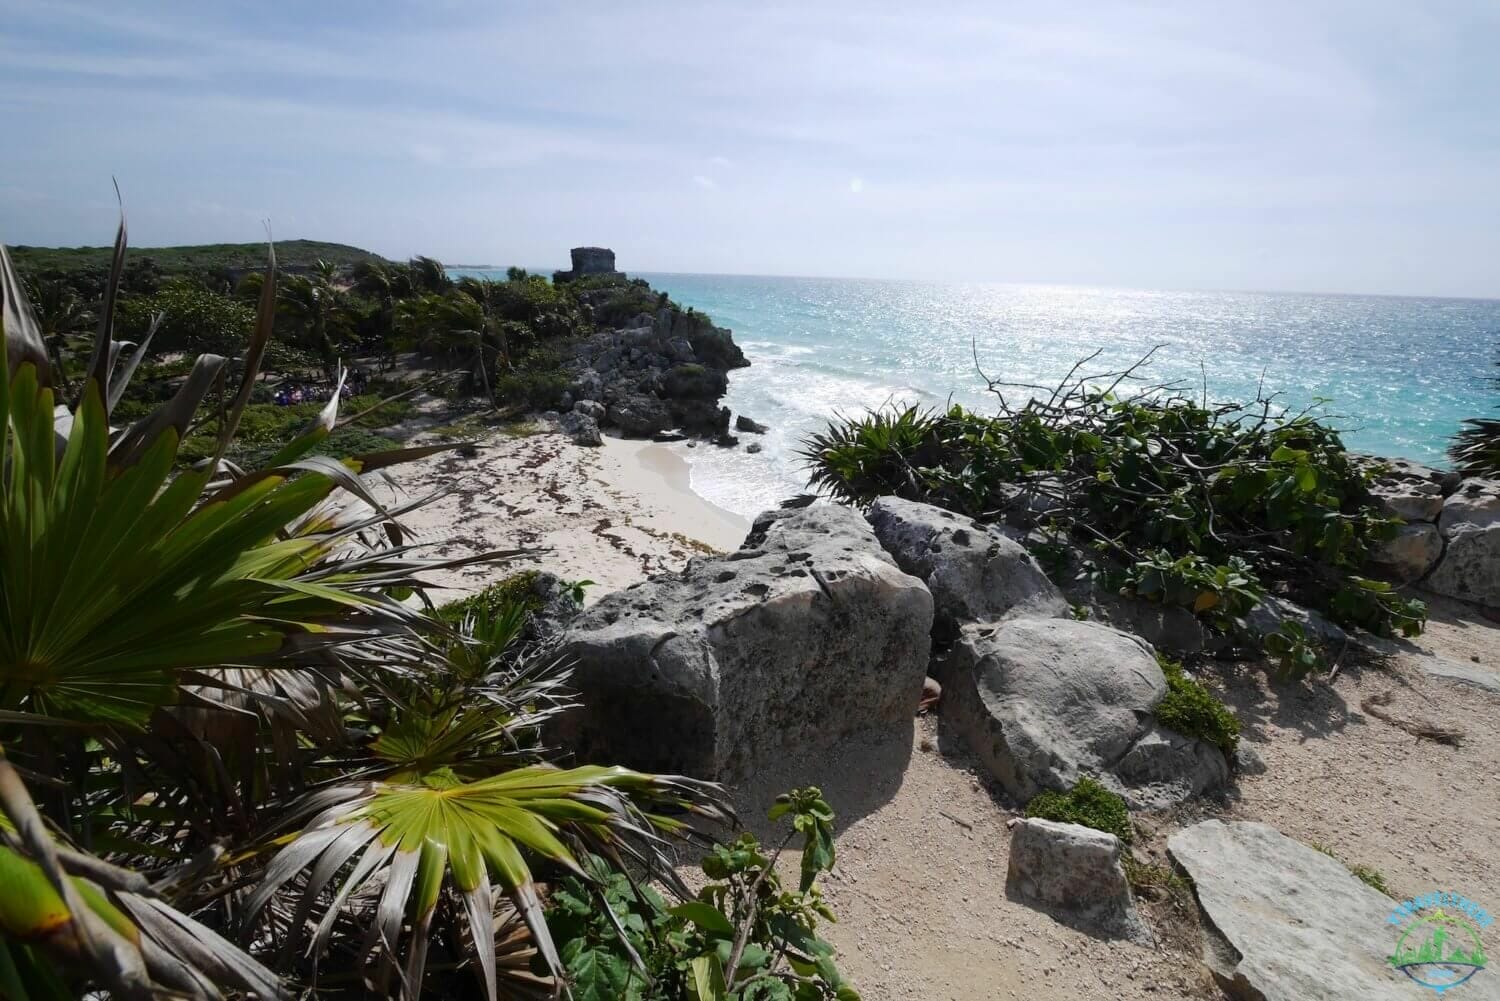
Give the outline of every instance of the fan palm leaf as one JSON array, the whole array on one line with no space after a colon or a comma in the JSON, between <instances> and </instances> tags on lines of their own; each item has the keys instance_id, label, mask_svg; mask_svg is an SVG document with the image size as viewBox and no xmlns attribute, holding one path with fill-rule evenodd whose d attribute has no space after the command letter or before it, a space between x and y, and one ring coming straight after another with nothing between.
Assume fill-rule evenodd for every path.
<instances>
[{"instance_id":1,"label":"fan palm leaf","mask_svg":"<svg viewBox=\"0 0 1500 1001\"><path fill-rule=\"evenodd\" d=\"M319 812L267 867L266 876L246 906L250 921L299 874L305 873L300 900L286 933L298 937L315 904L352 860L352 869L336 890L309 943L308 951L315 956L324 949L338 912L364 886L382 886L366 943L366 952L383 951L382 976L390 976L404 923L413 929L401 978L410 997L420 993L428 933L443 887L450 886L461 898L486 998L496 998L492 904L495 882L526 923L540 955L555 978L560 977L560 961L544 920L530 858L588 879L578 860L583 851L618 859L623 852L656 865L658 873L671 879L671 870L656 853L662 835L685 830L685 821L652 811L665 808L727 822L731 815L716 786L680 777L646 775L616 767L584 766L566 770L535 764L466 783L449 768L434 769L414 781L365 783L320 791L312 800Z\"/></svg>"}]
</instances>

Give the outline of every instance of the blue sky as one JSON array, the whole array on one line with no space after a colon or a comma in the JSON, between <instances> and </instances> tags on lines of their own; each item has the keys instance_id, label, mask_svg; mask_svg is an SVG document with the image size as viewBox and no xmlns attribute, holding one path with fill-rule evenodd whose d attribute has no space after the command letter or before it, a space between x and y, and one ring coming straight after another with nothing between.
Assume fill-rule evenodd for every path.
<instances>
[{"instance_id":1,"label":"blue sky","mask_svg":"<svg viewBox=\"0 0 1500 1001\"><path fill-rule=\"evenodd\" d=\"M455 263L554 265L577 243L612 245L625 269L1500 296L1500 2L1295 2L887 4L838 0L792 3L162 3L0 0L0 125L10 151L0 175L0 236L10 243L99 244L113 228L112 174L124 190L135 245L259 239L268 218L277 236L337 239L395 256L424 252Z\"/></svg>"}]
</instances>

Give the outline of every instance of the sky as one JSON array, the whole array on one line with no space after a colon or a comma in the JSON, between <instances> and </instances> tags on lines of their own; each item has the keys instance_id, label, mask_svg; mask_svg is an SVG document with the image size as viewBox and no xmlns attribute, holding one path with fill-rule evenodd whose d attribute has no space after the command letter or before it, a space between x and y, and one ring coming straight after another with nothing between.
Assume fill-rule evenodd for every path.
<instances>
[{"instance_id":1,"label":"sky","mask_svg":"<svg viewBox=\"0 0 1500 1001\"><path fill-rule=\"evenodd\" d=\"M251 241L274 235L349 242L396 258L422 252L451 263L561 267L574 244L612 246L623 270L811 275L1500 297L1500 4L1496 0L1072 3L690 2L183 2L0 0L0 129L10 149L0 173L0 239L13 244L106 244L116 222L112 176L121 186L135 246Z\"/></svg>"}]
</instances>

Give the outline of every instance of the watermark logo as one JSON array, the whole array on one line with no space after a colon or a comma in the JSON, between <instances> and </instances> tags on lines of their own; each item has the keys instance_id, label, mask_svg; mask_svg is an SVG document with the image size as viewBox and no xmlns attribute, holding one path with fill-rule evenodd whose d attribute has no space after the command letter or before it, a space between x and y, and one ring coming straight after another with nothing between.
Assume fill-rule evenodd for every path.
<instances>
[{"instance_id":1,"label":"watermark logo","mask_svg":"<svg viewBox=\"0 0 1500 1001\"><path fill-rule=\"evenodd\" d=\"M1487 963L1481 933L1493 923L1493 918L1483 907L1463 896L1447 891L1438 891L1404 901L1393 910L1387 922L1401 929L1389 963L1415 983L1441 994L1465 983L1484 970Z\"/></svg>"}]
</instances>

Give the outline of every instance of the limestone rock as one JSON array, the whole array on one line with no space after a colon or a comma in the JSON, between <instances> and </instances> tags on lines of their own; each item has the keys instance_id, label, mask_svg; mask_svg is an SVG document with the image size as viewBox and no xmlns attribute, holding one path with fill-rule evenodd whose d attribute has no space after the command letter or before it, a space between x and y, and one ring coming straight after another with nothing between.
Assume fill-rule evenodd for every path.
<instances>
[{"instance_id":1,"label":"limestone rock","mask_svg":"<svg viewBox=\"0 0 1500 1001\"><path fill-rule=\"evenodd\" d=\"M1460 530L1472 530L1485 529L1500 523L1500 480L1488 479L1475 477L1463 480L1457 489L1444 502L1438 524L1444 536L1450 539Z\"/></svg>"},{"instance_id":2,"label":"limestone rock","mask_svg":"<svg viewBox=\"0 0 1500 1001\"><path fill-rule=\"evenodd\" d=\"M740 778L787 755L823 748L856 731L911 723L929 661L932 600L924 584L894 567L857 511L827 504L762 521L757 545L721 558L691 560L683 573L664 576L606 596L574 622L561 652L576 664L573 682L583 705L563 715L552 736L586 760L721 779Z\"/></svg>"},{"instance_id":3,"label":"limestone rock","mask_svg":"<svg viewBox=\"0 0 1500 1001\"><path fill-rule=\"evenodd\" d=\"M1145 642L1099 623L1066 619L1019 618L995 625L965 625L951 653L943 660L944 716L1010 796L1023 803L1045 789L1069 790L1080 775L1088 774L1124 797L1132 808L1162 808L1221 785L1228 777L1228 766L1218 748L1158 727L1151 712L1167 694L1166 679Z\"/></svg>"},{"instance_id":4,"label":"limestone rock","mask_svg":"<svg viewBox=\"0 0 1500 1001\"><path fill-rule=\"evenodd\" d=\"M1285 622L1295 622L1301 626L1309 639L1333 647L1340 646L1347 641L1348 635L1343 629L1316 611L1307 609L1281 598L1268 595L1245 616L1245 623L1250 634L1258 640L1278 631Z\"/></svg>"},{"instance_id":5,"label":"limestone rock","mask_svg":"<svg viewBox=\"0 0 1500 1001\"><path fill-rule=\"evenodd\" d=\"M663 374L663 390L665 395L677 399L705 399L716 401L728 390L727 375L721 370L709 368L695 363L678 364Z\"/></svg>"},{"instance_id":6,"label":"limestone rock","mask_svg":"<svg viewBox=\"0 0 1500 1001\"><path fill-rule=\"evenodd\" d=\"M936 506L889 496L875 500L868 516L877 537L903 570L924 580L932 593L940 635L952 638L962 623L978 621L993 623L1009 617L1065 615L1069 609L1065 598L1024 548L996 530Z\"/></svg>"},{"instance_id":7,"label":"limestone rock","mask_svg":"<svg viewBox=\"0 0 1500 1001\"><path fill-rule=\"evenodd\" d=\"M881 545L867 520L851 508L831 503L797 507L785 506L765 511L756 517L740 548L741 552L807 553L816 548L834 551L850 558L867 555L897 567L897 563Z\"/></svg>"},{"instance_id":8,"label":"limestone rock","mask_svg":"<svg viewBox=\"0 0 1500 1001\"><path fill-rule=\"evenodd\" d=\"M1417 580L1426 575L1438 562L1443 553L1443 540L1436 525L1424 522L1402 525L1394 538L1380 545L1372 557L1375 567L1396 580L1404 582Z\"/></svg>"},{"instance_id":9,"label":"limestone rock","mask_svg":"<svg viewBox=\"0 0 1500 1001\"><path fill-rule=\"evenodd\" d=\"M1236 745L1234 757L1234 769L1238 774L1248 776L1264 774L1268 769L1262 755L1251 745L1242 738Z\"/></svg>"},{"instance_id":10,"label":"limestone rock","mask_svg":"<svg viewBox=\"0 0 1500 1001\"><path fill-rule=\"evenodd\" d=\"M1176 656L1190 656L1202 652L1205 647L1205 632L1202 623L1190 610L1179 606L1103 592L1098 588L1089 587L1080 589L1086 597L1081 603L1087 607L1092 618L1128 633L1141 637L1155 648Z\"/></svg>"},{"instance_id":11,"label":"limestone rock","mask_svg":"<svg viewBox=\"0 0 1500 1001\"><path fill-rule=\"evenodd\" d=\"M595 418L577 409L559 416L558 423L563 431L569 435L576 444L587 446L602 446L602 440L599 426Z\"/></svg>"},{"instance_id":12,"label":"limestone rock","mask_svg":"<svg viewBox=\"0 0 1500 1001\"><path fill-rule=\"evenodd\" d=\"M608 420L629 434L646 436L674 427L674 421L670 410L665 402L655 397L643 395L636 395L627 397L609 405L607 409Z\"/></svg>"},{"instance_id":13,"label":"limestone rock","mask_svg":"<svg viewBox=\"0 0 1500 1001\"><path fill-rule=\"evenodd\" d=\"M1445 472L1406 460L1370 459L1361 459L1361 465L1376 470L1369 486L1372 495L1385 514L1401 518L1408 522L1431 522L1437 518L1443 507Z\"/></svg>"},{"instance_id":14,"label":"limestone rock","mask_svg":"<svg viewBox=\"0 0 1500 1001\"><path fill-rule=\"evenodd\" d=\"M605 419L607 410L604 404L592 399L578 399L572 407L575 412L591 417L597 422Z\"/></svg>"},{"instance_id":15,"label":"limestone rock","mask_svg":"<svg viewBox=\"0 0 1500 1001\"><path fill-rule=\"evenodd\" d=\"M1078 825L1026 818L1014 824L1011 840L1007 878L1007 897L1040 908L1068 926L1102 937L1126 939L1150 946L1151 935L1140 919L1122 866L1120 841L1115 835Z\"/></svg>"},{"instance_id":16,"label":"limestone rock","mask_svg":"<svg viewBox=\"0 0 1500 1001\"><path fill-rule=\"evenodd\" d=\"M1233 998L1260 1001L1330 1001L1353 998L1369 1001L1409 1001L1415 986L1385 961L1395 941L1395 929L1385 923L1394 902L1354 877L1340 862L1258 823L1209 820L1175 834L1168 842L1169 854L1194 882L1204 935L1204 959L1221 987Z\"/></svg>"},{"instance_id":17,"label":"limestone rock","mask_svg":"<svg viewBox=\"0 0 1500 1001\"><path fill-rule=\"evenodd\" d=\"M768 426L760 423L742 414L736 417L735 426L735 430L746 433L765 434L770 430Z\"/></svg>"},{"instance_id":18,"label":"limestone rock","mask_svg":"<svg viewBox=\"0 0 1500 1001\"><path fill-rule=\"evenodd\" d=\"M1437 525L1445 540L1445 550L1441 560L1424 582L1424 586L1437 593L1494 608L1500 608L1500 481L1477 478L1463 480L1457 491L1447 498Z\"/></svg>"},{"instance_id":19,"label":"limestone rock","mask_svg":"<svg viewBox=\"0 0 1500 1001\"><path fill-rule=\"evenodd\" d=\"M1447 681L1475 687L1500 696L1500 675L1477 665L1463 663L1433 655L1420 658L1420 663L1427 675Z\"/></svg>"}]
</instances>

